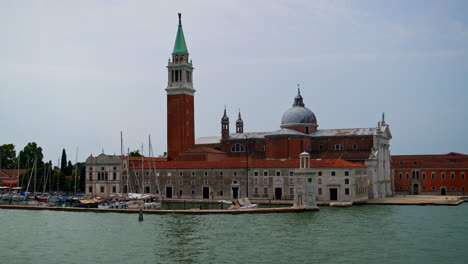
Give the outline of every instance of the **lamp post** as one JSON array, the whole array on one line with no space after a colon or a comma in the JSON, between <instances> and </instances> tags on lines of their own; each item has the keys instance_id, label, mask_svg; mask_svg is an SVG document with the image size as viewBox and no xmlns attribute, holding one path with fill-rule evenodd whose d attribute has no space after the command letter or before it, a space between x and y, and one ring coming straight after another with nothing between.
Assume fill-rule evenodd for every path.
<instances>
[{"instance_id":1,"label":"lamp post","mask_svg":"<svg viewBox=\"0 0 468 264\"><path fill-rule=\"evenodd\" d=\"M248 165L249 159L248 142L247 137L248 139L247 135L245 135L246 147L246 198L248 198L248 185L249 187L248 179L249 163Z\"/></svg>"}]
</instances>

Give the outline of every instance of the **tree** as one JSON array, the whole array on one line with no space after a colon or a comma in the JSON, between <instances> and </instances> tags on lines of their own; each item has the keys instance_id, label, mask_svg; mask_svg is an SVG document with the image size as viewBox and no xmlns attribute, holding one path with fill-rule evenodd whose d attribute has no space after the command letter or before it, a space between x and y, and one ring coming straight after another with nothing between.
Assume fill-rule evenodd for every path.
<instances>
[{"instance_id":1,"label":"tree","mask_svg":"<svg viewBox=\"0 0 468 264\"><path fill-rule=\"evenodd\" d=\"M66 176L70 176L72 174L73 168L72 162L69 160L67 165L64 170L63 170Z\"/></svg>"},{"instance_id":2,"label":"tree","mask_svg":"<svg viewBox=\"0 0 468 264\"><path fill-rule=\"evenodd\" d=\"M65 169L67 165L67 158L65 149L64 148L62 152L61 163L61 170L65 170Z\"/></svg>"},{"instance_id":3,"label":"tree","mask_svg":"<svg viewBox=\"0 0 468 264\"><path fill-rule=\"evenodd\" d=\"M27 169L27 167L32 167L33 164L35 159L37 158L37 167L42 167L43 163L43 159L42 148L37 146L38 145L34 142L29 142L20 153L20 167L24 169Z\"/></svg>"},{"instance_id":4,"label":"tree","mask_svg":"<svg viewBox=\"0 0 468 264\"><path fill-rule=\"evenodd\" d=\"M142 156L139 151L140 150L136 150L129 153L130 158L131 157L142 157Z\"/></svg>"},{"instance_id":5,"label":"tree","mask_svg":"<svg viewBox=\"0 0 468 264\"><path fill-rule=\"evenodd\" d=\"M5 169L13 169L15 168L16 160L16 155L15 146L12 144L5 144L0 146L0 169L4 168Z\"/></svg>"}]
</instances>

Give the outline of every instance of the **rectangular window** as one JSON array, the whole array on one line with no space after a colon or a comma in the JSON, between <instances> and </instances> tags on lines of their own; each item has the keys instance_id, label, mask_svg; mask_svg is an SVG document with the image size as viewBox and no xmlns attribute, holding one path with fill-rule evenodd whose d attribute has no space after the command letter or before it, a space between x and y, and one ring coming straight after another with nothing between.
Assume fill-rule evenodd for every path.
<instances>
[{"instance_id":1,"label":"rectangular window","mask_svg":"<svg viewBox=\"0 0 468 264\"><path fill-rule=\"evenodd\" d=\"M137 170L135 173L136 176L139 176L139 172Z\"/></svg>"},{"instance_id":2,"label":"rectangular window","mask_svg":"<svg viewBox=\"0 0 468 264\"><path fill-rule=\"evenodd\" d=\"M349 184L349 179L345 179L345 184Z\"/></svg>"},{"instance_id":3,"label":"rectangular window","mask_svg":"<svg viewBox=\"0 0 468 264\"><path fill-rule=\"evenodd\" d=\"M171 172L169 172L168 171L167 176L171 176Z\"/></svg>"},{"instance_id":4,"label":"rectangular window","mask_svg":"<svg viewBox=\"0 0 468 264\"><path fill-rule=\"evenodd\" d=\"M280 176L280 171L276 171L276 176Z\"/></svg>"},{"instance_id":5,"label":"rectangular window","mask_svg":"<svg viewBox=\"0 0 468 264\"><path fill-rule=\"evenodd\" d=\"M322 176L322 172L320 171L318 171L318 176Z\"/></svg>"},{"instance_id":6,"label":"rectangular window","mask_svg":"<svg viewBox=\"0 0 468 264\"><path fill-rule=\"evenodd\" d=\"M204 185L208 185L208 180L204 180Z\"/></svg>"},{"instance_id":7,"label":"rectangular window","mask_svg":"<svg viewBox=\"0 0 468 264\"><path fill-rule=\"evenodd\" d=\"M294 172L293 171L289 171L289 176L294 176Z\"/></svg>"},{"instance_id":8,"label":"rectangular window","mask_svg":"<svg viewBox=\"0 0 468 264\"><path fill-rule=\"evenodd\" d=\"M258 187L255 187L254 189L254 193L257 194L258 194Z\"/></svg>"},{"instance_id":9,"label":"rectangular window","mask_svg":"<svg viewBox=\"0 0 468 264\"><path fill-rule=\"evenodd\" d=\"M335 171L331 171L331 176L335 176Z\"/></svg>"},{"instance_id":10,"label":"rectangular window","mask_svg":"<svg viewBox=\"0 0 468 264\"><path fill-rule=\"evenodd\" d=\"M167 184L170 185L171 185L171 180L167 180Z\"/></svg>"},{"instance_id":11,"label":"rectangular window","mask_svg":"<svg viewBox=\"0 0 468 264\"><path fill-rule=\"evenodd\" d=\"M446 179L445 178L445 172L442 172L441 177L442 180Z\"/></svg>"},{"instance_id":12,"label":"rectangular window","mask_svg":"<svg viewBox=\"0 0 468 264\"><path fill-rule=\"evenodd\" d=\"M266 176L268 176L268 171L264 171L263 175Z\"/></svg>"},{"instance_id":13,"label":"rectangular window","mask_svg":"<svg viewBox=\"0 0 468 264\"><path fill-rule=\"evenodd\" d=\"M268 188L266 186L264 189L264 194L268 194Z\"/></svg>"},{"instance_id":14,"label":"rectangular window","mask_svg":"<svg viewBox=\"0 0 468 264\"><path fill-rule=\"evenodd\" d=\"M454 172L451 172L451 180L454 180L455 176Z\"/></svg>"},{"instance_id":15,"label":"rectangular window","mask_svg":"<svg viewBox=\"0 0 468 264\"><path fill-rule=\"evenodd\" d=\"M349 171L345 171L345 176L349 176Z\"/></svg>"},{"instance_id":16,"label":"rectangular window","mask_svg":"<svg viewBox=\"0 0 468 264\"><path fill-rule=\"evenodd\" d=\"M289 180L289 184L292 185L294 185L294 178L290 178Z\"/></svg>"},{"instance_id":17,"label":"rectangular window","mask_svg":"<svg viewBox=\"0 0 468 264\"><path fill-rule=\"evenodd\" d=\"M157 171L156 176L160 176L160 173L158 172Z\"/></svg>"},{"instance_id":18,"label":"rectangular window","mask_svg":"<svg viewBox=\"0 0 468 264\"><path fill-rule=\"evenodd\" d=\"M318 184L322 184L322 179L318 179Z\"/></svg>"},{"instance_id":19,"label":"rectangular window","mask_svg":"<svg viewBox=\"0 0 468 264\"><path fill-rule=\"evenodd\" d=\"M181 172L183 171L179 172L179 176L183 176L183 172Z\"/></svg>"},{"instance_id":20,"label":"rectangular window","mask_svg":"<svg viewBox=\"0 0 468 264\"><path fill-rule=\"evenodd\" d=\"M293 195L294 193L294 188L290 188L290 195Z\"/></svg>"},{"instance_id":21,"label":"rectangular window","mask_svg":"<svg viewBox=\"0 0 468 264\"><path fill-rule=\"evenodd\" d=\"M104 186L102 186L100 187L101 193L104 193Z\"/></svg>"},{"instance_id":22,"label":"rectangular window","mask_svg":"<svg viewBox=\"0 0 468 264\"><path fill-rule=\"evenodd\" d=\"M435 178L435 172L432 172L431 175L431 179L434 180Z\"/></svg>"},{"instance_id":23,"label":"rectangular window","mask_svg":"<svg viewBox=\"0 0 468 264\"><path fill-rule=\"evenodd\" d=\"M219 176L223 176L223 171L220 171L219 174Z\"/></svg>"},{"instance_id":24,"label":"rectangular window","mask_svg":"<svg viewBox=\"0 0 468 264\"><path fill-rule=\"evenodd\" d=\"M191 183L193 185L195 185L195 180L192 180Z\"/></svg>"},{"instance_id":25,"label":"rectangular window","mask_svg":"<svg viewBox=\"0 0 468 264\"><path fill-rule=\"evenodd\" d=\"M258 171L254 171L254 176L258 176L259 175Z\"/></svg>"},{"instance_id":26,"label":"rectangular window","mask_svg":"<svg viewBox=\"0 0 468 264\"><path fill-rule=\"evenodd\" d=\"M321 143L319 146L319 150L322 151L323 149L323 145Z\"/></svg>"},{"instance_id":27,"label":"rectangular window","mask_svg":"<svg viewBox=\"0 0 468 264\"><path fill-rule=\"evenodd\" d=\"M235 172L234 170L233 175L236 176L238 175L236 170Z\"/></svg>"},{"instance_id":28,"label":"rectangular window","mask_svg":"<svg viewBox=\"0 0 468 264\"><path fill-rule=\"evenodd\" d=\"M322 188L318 188L318 194L321 195L322 195Z\"/></svg>"},{"instance_id":29,"label":"rectangular window","mask_svg":"<svg viewBox=\"0 0 468 264\"><path fill-rule=\"evenodd\" d=\"M89 186L89 190L88 188L89 192L90 193L94 192L92 190L92 186Z\"/></svg>"},{"instance_id":30,"label":"rectangular window","mask_svg":"<svg viewBox=\"0 0 468 264\"><path fill-rule=\"evenodd\" d=\"M206 170L204 173L204 176L207 176L208 174L208 172Z\"/></svg>"},{"instance_id":31,"label":"rectangular window","mask_svg":"<svg viewBox=\"0 0 468 264\"><path fill-rule=\"evenodd\" d=\"M463 171L461 174L461 180L465 180L465 174Z\"/></svg>"},{"instance_id":32,"label":"rectangular window","mask_svg":"<svg viewBox=\"0 0 468 264\"><path fill-rule=\"evenodd\" d=\"M399 179L402 179L402 173L399 173Z\"/></svg>"},{"instance_id":33,"label":"rectangular window","mask_svg":"<svg viewBox=\"0 0 468 264\"><path fill-rule=\"evenodd\" d=\"M223 196L223 191L221 191L223 190L219 191L219 195L222 196Z\"/></svg>"},{"instance_id":34,"label":"rectangular window","mask_svg":"<svg viewBox=\"0 0 468 264\"><path fill-rule=\"evenodd\" d=\"M191 173L192 178L194 175L195 177L195 172L193 170Z\"/></svg>"},{"instance_id":35,"label":"rectangular window","mask_svg":"<svg viewBox=\"0 0 468 264\"><path fill-rule=\"evenodd\" d=\"M345 188L345 195L349 195L349 188Z\"/></svg>"},{"instance_id":36,"label":"rectangular window","mask_svg":"<svg viewBox=\"0 0 468 264\"><path fill-rule=\"evenodd\" d=\"M179 180L179 185L183 185L183 180Z\"/></svg>"},{"instance_id":37,"label":"rectangular window","mask_svg":"<svg viewBox=\"0 0 468 264\"><path fill-rule=\"evenodd\" d=\"M258 178L254 178L254 180L253 178L254 184L258 184Z\"/></svg>"},{"instance_id":38,"label":"rectangular window","mask_svg":"<svg viewBox=\"0 0 468 264\"><path fill-rule=\"evenodd\" d=\"M406 179L409 179L409 173L406 173Z\"/></svg>"},{"instance_id":39,"label":"rectangular window","mask_svg":"<svg viewBox=\"0 0 468 264\"><path fill-rule=\"evenodd\" d=\"M422 174L422 178L424 181L426 177L426 173L424 171Z\"/></svg>"},{"instance_id":40,"label":"rectangular window","mask_svg":"<svg viewBox=\"0 0 468 264\"><path fill-rule=\"evenodd\" d=\"M116 193L116 186L113 186L112 191L114 193Z\"/></svg>"},{"instance_id":41,"label":"rectangular window","mask_svg":"<svg viewBox=\"0 0 468 264\"><path fill-rule=\"evenodd\" d=\"M115 181L117 176L115 175L117 175L115 171L113 174L113 180Z\"/></svg>"},{"instance_id":42,"label":"rectangular window","mask_svg":"<svg viewBox=\"0 0 468 264\"><path fill-rule=\"evenodd\" d=\"M264 178L263 180L263 184L266 185L268 185L268 178Z\"/></svg>"},{"instance_id":43,"label":"rectangular window","mask_svg":"<svg viewBox=\"0 0 468 264\"><path fill-rule=\"evenodd\" d=\"M222 187L223 184L223 180L220 180L220 184Z\"/></svg>"}]
</instances>

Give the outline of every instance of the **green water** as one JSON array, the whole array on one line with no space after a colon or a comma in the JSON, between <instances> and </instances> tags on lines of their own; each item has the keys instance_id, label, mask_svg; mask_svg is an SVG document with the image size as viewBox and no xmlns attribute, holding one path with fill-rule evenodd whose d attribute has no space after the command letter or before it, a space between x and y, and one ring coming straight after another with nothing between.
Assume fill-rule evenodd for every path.
<instances>
[{"instance_id":1,"label":"green water","mask_svg":"<svg viewBox=\"0 0 468 264\"><path fill-rule=\"evenodd\" d=\"M138 222L137 214L116 214L7 210L0 210L0 263L228 263L468 263L468 203L460 206L356 206L349 208L332 208L322 207L320 212L252 215L145 215L143 222Z\"/></svg>"}]
</instances>

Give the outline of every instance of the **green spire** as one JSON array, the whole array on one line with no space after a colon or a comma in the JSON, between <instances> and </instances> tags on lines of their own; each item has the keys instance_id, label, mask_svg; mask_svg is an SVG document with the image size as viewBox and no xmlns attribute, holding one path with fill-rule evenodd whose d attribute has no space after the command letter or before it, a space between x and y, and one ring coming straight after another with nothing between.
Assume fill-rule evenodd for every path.
<instances>
[{"instance_id":1,"label":"green spire","mask_svg":"<svg viewBox=\"0 0 468 264\"><path fill-rule=\"evenodd\" d=\"M173 51L173 53L181 53L188 54L188 52L184 36L181 23L181 13L178 13L179 19L178 31L177 32L176 39Z\"/></svg>"}]
</instances>

